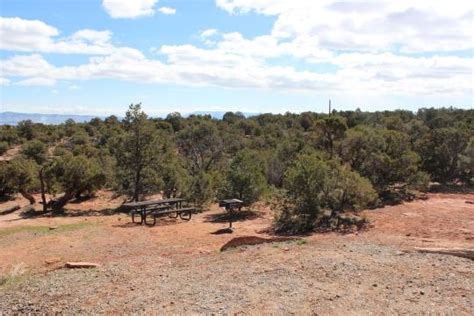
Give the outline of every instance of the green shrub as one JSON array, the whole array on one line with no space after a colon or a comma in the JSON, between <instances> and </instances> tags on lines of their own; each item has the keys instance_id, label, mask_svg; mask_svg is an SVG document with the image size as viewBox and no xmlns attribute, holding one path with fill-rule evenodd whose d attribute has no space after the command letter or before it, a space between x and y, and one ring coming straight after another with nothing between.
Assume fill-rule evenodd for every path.
<instances>
[{"instance_id":1,"label":"green shrub","mask_svg":"<svg viewBox=\"0 0 474 316\"><path fill-rule=\"evenodd\" d=\"M0 155L2 155L7 152L7 151L9 148L9 146L7 142L1 141L0 144Z\"/></svg>"},{"instance_id":2,"label":"green shrub","mask_svg":"<svg viewBox=\"0 0 474 316\"><path fill-rule=\"evenodd\" d=\"M342 165L336 160L324 160L321 155L314 152L304 152L297 157L286 173L284 185L288 195L281 204L280 210L275 219L275 228L277 232L296 233L302 233L316 229L325 224L324 218L327 214L326 210L330 210L329 215L331 219L337 219L341 213L347 211L359 211L377 200L377 195L370 182L355 172L350 170L348 166Z\"/></svg>"}]
</instances>

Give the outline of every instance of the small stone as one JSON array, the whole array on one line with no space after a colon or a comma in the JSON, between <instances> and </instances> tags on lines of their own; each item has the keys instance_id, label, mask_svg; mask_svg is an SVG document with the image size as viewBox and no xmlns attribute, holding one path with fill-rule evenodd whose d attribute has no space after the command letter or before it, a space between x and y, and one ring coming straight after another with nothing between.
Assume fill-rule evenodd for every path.
<instances>
[{"instance_id":1,"label":"small stone","mask_svg":"<svg viewBox=\"0 0 474 316\"><path fill-rule=\"evenodd\" d=\"M378 285L374 283L372 286L375 287L379 286Z\"/></svg>"},{"instance_id":2,"label":"small stone","mask_svg":"<svg viewBox=\"0 0 474 316\"><path fill-rule=\"evenodd\" d=\"M50 264L56 263L60 261L62 259L58 257L52 257L54 258L49 258L45 260L45 263L49 265Z\"/></svg>"},{"instance_id":3,"label":"small stone","mask_svg":"<svg viewBox=\"0 0 474 316\"><path fill-rule=\"evenodd\" d=\"M49 230L54 230L58 228L58 226L51 226L50 225Z\"/></svg>"},{"instance_id":4,"label":"small stone","mask_svg":"<svg viewBox=\"0 0 474 316\"><path fill-rule=\"evenodd\" d=\"M100 266L99 264L90 262L67 262L65 265L66 268L95 268Z\"/></svg>"}]
</instances>

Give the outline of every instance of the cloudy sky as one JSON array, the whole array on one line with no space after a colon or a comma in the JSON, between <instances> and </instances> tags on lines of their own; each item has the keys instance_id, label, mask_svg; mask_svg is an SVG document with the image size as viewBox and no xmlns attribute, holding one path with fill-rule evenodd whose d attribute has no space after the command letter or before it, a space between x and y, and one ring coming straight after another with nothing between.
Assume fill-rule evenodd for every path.
<instances>
[{"instance_id":1,"label":"cloudy sky","mask_svg":"<svg viewBox=\"0 0 474 316\"><path fill-rule=\"evenodd\" d=\"M130 103L142 102L149 113L158 114L174 111L189 112L197 110L263 112L325 111L329 97L337 109L354 109L373 110L402 108L415 110L420 107L439 106L473 107L474 63L473 3L464 0L335 1L331 0L42 0L1 0L0 5L0 111L54 113L122 114Z\"/></svg>"}]
</instances>

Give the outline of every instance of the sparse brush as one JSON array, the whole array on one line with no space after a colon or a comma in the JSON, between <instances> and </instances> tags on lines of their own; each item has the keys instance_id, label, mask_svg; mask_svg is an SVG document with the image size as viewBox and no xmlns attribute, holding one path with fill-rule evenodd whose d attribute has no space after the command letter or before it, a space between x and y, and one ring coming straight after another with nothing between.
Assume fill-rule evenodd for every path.
<instances>
[{"instance_id":1,"label":"sparse brush","mask_svg":"<svg viewBox=\"0 0 474 316\"><path fill-rule=\"evenodd\" d=\"M2 286L12 284L19 280L26 272L26 266L22 261L21 263L13 265L8 273L5 275L0 276L0 286Z\"/></svg>"}]
</instances>

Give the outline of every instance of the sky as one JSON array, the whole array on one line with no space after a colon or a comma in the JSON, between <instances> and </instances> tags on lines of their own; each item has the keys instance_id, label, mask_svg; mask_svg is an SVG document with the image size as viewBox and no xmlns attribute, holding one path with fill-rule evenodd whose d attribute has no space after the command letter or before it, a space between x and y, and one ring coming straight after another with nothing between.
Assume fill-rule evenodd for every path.
<instances>
[{"instance_id":1,"label":"sky","mask_svg":"<svg viewBox=\"0 0 474 316\"><path fill-rule=\"evenodd\" d=\"M0 111L104 115L124 113L129 104L141 102L145 111L156 116L172 112L215 111L271 112L276 113L309 111L326 112L329 98L336 110L353 110L357 108L368 111L402 109L415 110L421 107L454 106L460 108L473 108L474 86L474 33L473 29L474 5L467 0L408 0L386 1L382 0L350 1L319 0L6 0L0 1Z\"/></svg>"}]
</instances>

